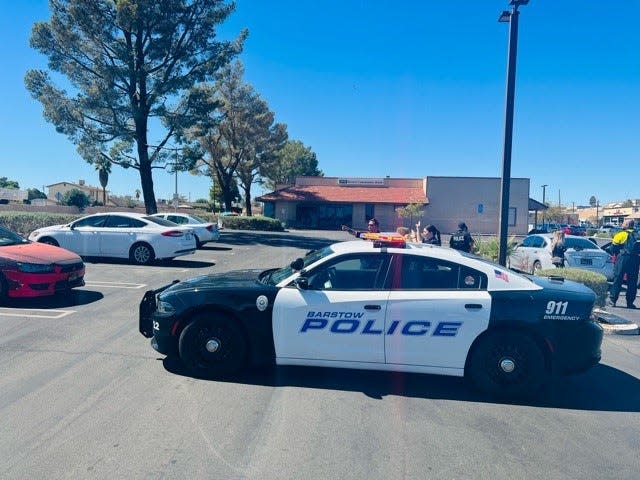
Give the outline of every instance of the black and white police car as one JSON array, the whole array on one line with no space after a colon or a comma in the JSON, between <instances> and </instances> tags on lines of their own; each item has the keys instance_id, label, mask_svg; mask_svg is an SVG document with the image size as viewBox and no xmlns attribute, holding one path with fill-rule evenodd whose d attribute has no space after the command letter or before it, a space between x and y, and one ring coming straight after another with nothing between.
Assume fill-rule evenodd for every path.
<instances>
[{"instance_id":1,"label":"black and white police car","mask_svg":"<svg viewBox=\"0 0 640 480\"><path fill-rule=\"evenodd\" d=\"M352 241L337 243L312 252L281 269L235 271L200 276L147 292L140 305L139 329L157 351L168 356L177 355L192 373L199 376L231 375L246 366L267 363L380 370L466 376L482 391L503 396L519 396L537 391L552 374L579 373L598 363L601 356L602 329L591 316L596 294L584 285L562 279L521 275L478 257L447 248L412 243L382 235L378 241Z\"/></svg>"}]
</instances>

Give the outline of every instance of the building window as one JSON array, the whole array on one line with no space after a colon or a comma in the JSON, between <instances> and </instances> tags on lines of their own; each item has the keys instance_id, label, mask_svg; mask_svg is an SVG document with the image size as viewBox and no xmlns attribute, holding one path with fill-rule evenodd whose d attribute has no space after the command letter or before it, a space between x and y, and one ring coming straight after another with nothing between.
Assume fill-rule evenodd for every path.
<instances>
[{"instance_id":1,"label":"building window","mask_svg":"<svg viewBox=\"0 0 640 480\"><path fill-rule=\"evenodd\" d=\"M511 226L516 226L517 212L517 211L516 207L509 207L508 214L508 225Z\"/></svg>"},{"instance_id":2,"label":"building window","mask_svg":"<svg viewBox=\"0 0 640 480\"><path fill-rule=\"evenodd\" d=\"M374 204L365 204L365 223L366 223L371 219L375 217L375 208Z\"/></svg>"},{"instance_id":3,"label":"building window","mask_svg":"<svg viewBox=\"0 0 640 480\"><path fill-rule=\"evenodd\" d=\"M273 202L265 202L264 205L264 216L272 218L275 218L275 203Z\"/></svg>"}]
</instances>

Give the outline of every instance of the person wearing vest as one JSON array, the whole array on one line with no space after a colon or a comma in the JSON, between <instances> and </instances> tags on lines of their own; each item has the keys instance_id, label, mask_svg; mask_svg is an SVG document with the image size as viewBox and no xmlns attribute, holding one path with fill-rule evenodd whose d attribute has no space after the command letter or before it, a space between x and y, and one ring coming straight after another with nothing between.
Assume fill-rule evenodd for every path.
<instances>
[{"instance_id":1,"label":"person wearing vest","mask_svg":"<svg viewBox=\"0 0 640 480\"><path fill-rule=\"evenodd\" d=\"M474 240L469 233L466 225L463 221L458 224L458 230L451 235L449 244L451 248L469 253L471 252L474 244Z\"/></svg>"},{"instance_id":2,"label":"person wearing vest","mask_svg":"<svg viewBox=\"0 0 640 480\"><path fill-rule=\"evenodd\" d=\"M634 302L637 292L638 275L640 267L640 236L634 230L635 223L634 220L625 220L622 226L623 230L614 235L612 242L612 247L618 254L614 268L614 278L613 283L610 289L608 305L615 306L618 299L625 274L627 278L626 302L627 308L636 309Z\"/></svg>"}]
</instances>

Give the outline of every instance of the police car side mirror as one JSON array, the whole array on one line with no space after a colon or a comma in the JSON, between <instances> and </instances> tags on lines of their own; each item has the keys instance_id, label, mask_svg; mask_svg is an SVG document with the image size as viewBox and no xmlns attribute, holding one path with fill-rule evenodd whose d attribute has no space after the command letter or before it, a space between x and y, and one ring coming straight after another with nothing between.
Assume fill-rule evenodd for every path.
<instances>
[{"instance_id":1,"label":"police car side mirror","mask_svg":"<svg viewBox=\"0 0 640 480\"><path fill-rule=\"evenodd\" d=\"M294 280L294 284L301 290L305 290L309 288L309 285L308 278L303 276L299 276L298 278Z\"/></svg>"}]
</instances>

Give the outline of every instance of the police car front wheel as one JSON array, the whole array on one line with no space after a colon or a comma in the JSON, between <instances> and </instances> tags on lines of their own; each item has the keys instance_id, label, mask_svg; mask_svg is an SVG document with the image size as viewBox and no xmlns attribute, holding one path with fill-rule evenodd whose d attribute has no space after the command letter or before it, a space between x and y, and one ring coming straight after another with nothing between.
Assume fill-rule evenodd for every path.
<instances>
[{"instance_id":1,"label":"police car front wheel","mask_svg":"<svg viewBox=\"0 0 640 480\"><path fill-rule=\"evenodd\" d=\"M474 385L480 390L491 395L507 397L520 397L533 394L541 388L548 376L544 354L534 340L525 334L514 332L494 332L482 337L471 353L467 367L467 375Z\"/></svg>"},{"instance_id":2,"label":"police car front wheel","mask_svg":"<svg viewBox=\"0 0 640 480\"><path fill-rule=\"evenodd\" d=\"M196 316L188 326L181 333L178 344L180 359L190 372L197 375L212 376L221 376L228 375L238 372L245 364L247 353L247 345L243 331L233 319L219 313L204 313Z\"/></svg>"}]
</instances>

